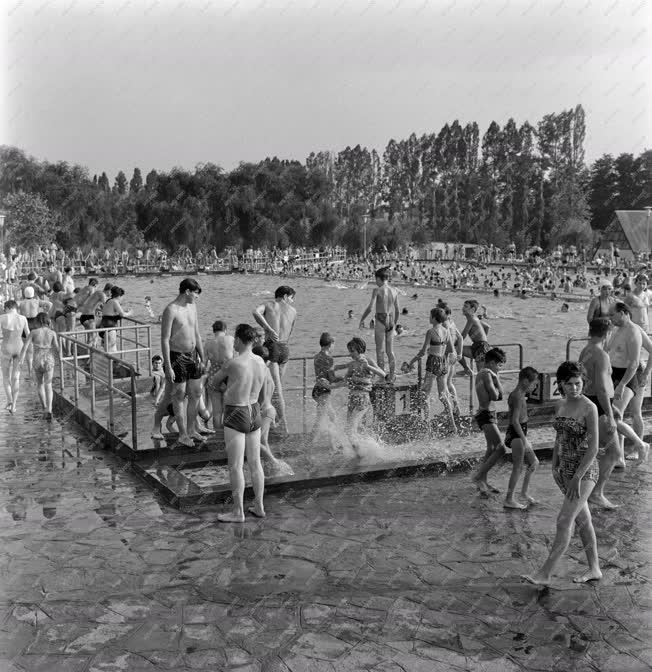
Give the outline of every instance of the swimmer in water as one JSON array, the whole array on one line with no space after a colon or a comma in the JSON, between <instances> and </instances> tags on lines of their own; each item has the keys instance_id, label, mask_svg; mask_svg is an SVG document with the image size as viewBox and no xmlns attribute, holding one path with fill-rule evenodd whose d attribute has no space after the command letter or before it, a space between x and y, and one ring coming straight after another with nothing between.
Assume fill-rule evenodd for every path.
<instances>
[{"instance_id":1,"label":"swimmer in water","mask_svg":"<svg viewBox=\"0 0 652 672\"><path fill-rule=\"evenodd\" d=\"M561 312L564 313L568 313L569 311L569 304L565 302L564 302L561 307Z\"/></svg>"},{"instance_id":2,"label":"swimmer in water","mask_svg":"<svg viewBox=\"0 0 652 672\"><path fill-rule=\"evenodd\" d=\"M20 385L20 357L23 346L22 336L28 337L30 332L26 317L18 313L18 305L15 300L11 299L4 303L5 314L0 315L0 328L2 335L2 344L0 348L0 358L4 387L7 399L6 409L11 413L15 413Z\"/></svg>"},{"instance_id":3,"label":"swimmer in water","mask_svg":"<svg viewBox=\"0 0 652 672\"><path fill-rule=\"evenodd\" d=\"M349 320L353 318L354 313L355 312L351 309L348 310L347 319L349 319Z\"/></svg>"}]
</instances>

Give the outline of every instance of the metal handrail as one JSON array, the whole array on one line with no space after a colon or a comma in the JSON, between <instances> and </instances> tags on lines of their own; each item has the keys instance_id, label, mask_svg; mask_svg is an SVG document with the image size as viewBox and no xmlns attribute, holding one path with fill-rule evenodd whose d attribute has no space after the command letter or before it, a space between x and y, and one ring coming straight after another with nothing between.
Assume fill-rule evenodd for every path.
<instances>
[{"instance_id":1,"label":"metal handrail","mask_svg":"<svg viewBox=\"0 0 652 672\"><path fill-rule=\"evenodd\" d=\"M114 399L116 395L130 400L131 412L131 430L133 451L138 449L137 429L137 395L136 376L140 375L133 365L112 353L108 353L73 337L66 333L59 334L60 392L64 397L65 385L65 371L67 366L73 373L73 397L75 406L79 407L79 373L90 380L90 393L91 417L95 419L97 405L96 400L96 386L98 382L107 386L108 394L108 430L115 435L115 422ZM126 392L115 385L113 368L114 362L129 372L129 392ZM104 358L108 363L107 376L105 379L96 368L97 360ZM64 343L71 345L72 355L64 355ZM80 360L89 359L89 366L88 370L80 366ZM80 348L87 353L83 354L78 353Z\"/></svg>"}]
</instances>

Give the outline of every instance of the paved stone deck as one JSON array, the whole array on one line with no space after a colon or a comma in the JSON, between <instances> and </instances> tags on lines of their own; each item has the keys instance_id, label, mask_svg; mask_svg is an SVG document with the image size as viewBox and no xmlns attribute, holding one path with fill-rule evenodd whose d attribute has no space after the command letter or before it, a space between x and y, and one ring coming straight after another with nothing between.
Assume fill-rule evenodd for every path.
<instances>
[{"instance_id":1,"label":"paved stone deck","mask_svg":"<svg viewBox=\"0 0 652 672\"><path fill-rule=\"evenodd\" d=\"M585 561L575 538L552 587L543 592L521 582L518 575L539 565L551 539L561 498L544 463L534 479L532 493L545 503L525 513L504 512L500 499L477 500L466 474L390 480L267 497L268 518L231 526L215 523L218 506L183 513L163 503L119 458L102 450L73 424L42 421L28 383L17 415L0 417L1 631L0 670L53 672L182 671L311 672L372 670L376 672L479 672L594 671L619 672L652 670L650 619L651 467L632 467L614 478L608 494L623 505L616 513L597 512L594 516L605 578L596 586L576 586L569 580ZM501 466L492 480L504 487L509 471Z\"/></svg>"}]
</instances>

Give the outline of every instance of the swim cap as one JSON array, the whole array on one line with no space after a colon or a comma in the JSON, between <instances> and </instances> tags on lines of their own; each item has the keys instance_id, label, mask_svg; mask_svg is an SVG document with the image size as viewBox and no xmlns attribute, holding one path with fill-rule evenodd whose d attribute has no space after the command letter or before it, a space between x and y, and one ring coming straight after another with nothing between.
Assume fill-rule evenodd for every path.
<instances>
[{"instance_id":1,"label":"swim cap","mask_svg":"<svg viewBox=\"0 0 652 672\"><path fill-rule=\"evenodd\" d=\"M30 286L28 286L24 288L23 292L24 296L26 299L30 299L34 297L34 288Z\"/></svg>"}]
</instances>

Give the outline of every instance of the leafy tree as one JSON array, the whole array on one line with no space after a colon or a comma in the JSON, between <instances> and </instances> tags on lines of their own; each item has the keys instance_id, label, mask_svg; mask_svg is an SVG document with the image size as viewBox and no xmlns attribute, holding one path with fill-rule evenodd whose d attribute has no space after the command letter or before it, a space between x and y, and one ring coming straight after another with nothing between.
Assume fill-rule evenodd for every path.
<instances>
[{"instance_id":1,"label":"leafy tree","mask_svg":"<svg viewBox=\"0 0 652 672\"><path fill-rule=\"evenodd\" d=\"M140 169L136 167L134 170L133 175L130 181L129 186L130 193L138 193L142 189L143 185L142 177Z\"/></svg>"},{"instance_id":2,"label":"leafy tree","mask_svg":"<svg viewBox=\"0 0 652 672\"><path fill-rule=\"evenodd\" d=\"M119 171L115 179L114 189L116 190L119 195L124 195L126 192L127 183L127 179L123 171Z\"/></svg>"},{"instance_id":3,"label":"leafy tree","mask_svg":"<svg viewBox=\"0 0 652 672\"><path fill-rule=\"evenodd\" d=\"M44 199L38 194L28 193L20 191L15 193L8 194L3 201L3 206L6 212L6 222L7 240L16 245L27 248L32 248L38 245L46 245L53 242L60 228L59 221L56 215L52 213Z\"/></svg>"}]
</instances>

